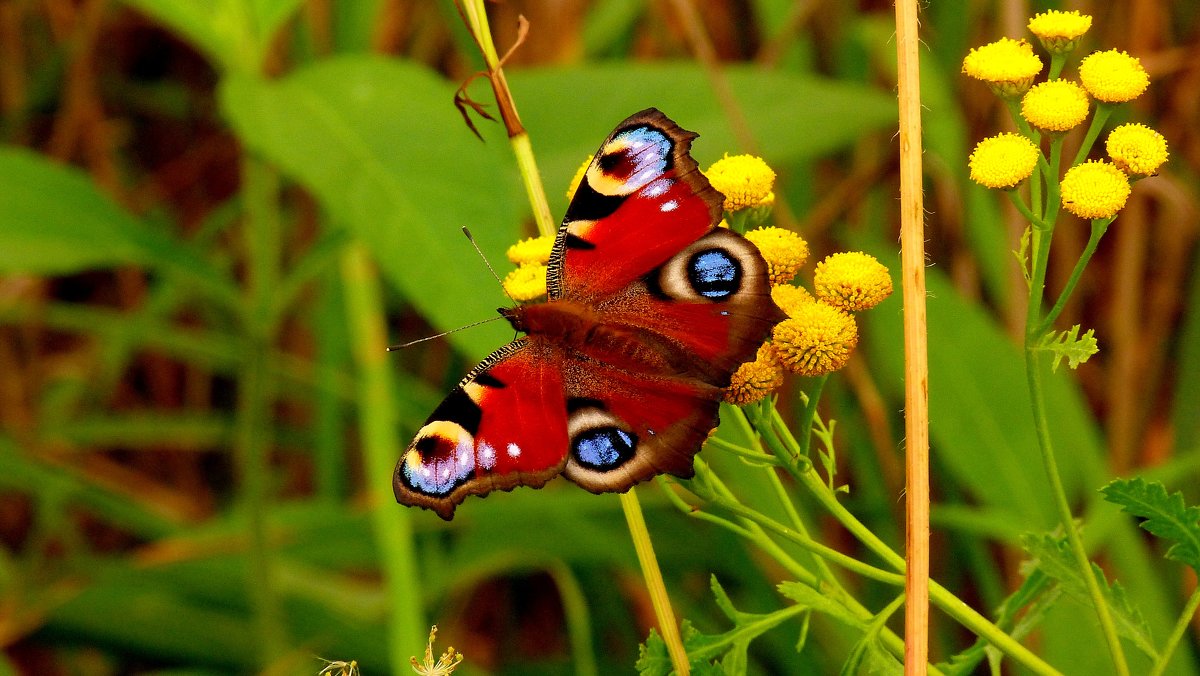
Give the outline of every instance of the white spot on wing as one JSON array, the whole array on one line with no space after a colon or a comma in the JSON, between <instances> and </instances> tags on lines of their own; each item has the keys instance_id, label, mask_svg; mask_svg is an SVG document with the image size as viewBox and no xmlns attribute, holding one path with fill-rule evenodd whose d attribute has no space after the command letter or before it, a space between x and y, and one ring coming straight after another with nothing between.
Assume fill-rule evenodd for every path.
<instances>
[{"instance_id":1,"label":"white spot on wing","mask_svg":"<svg viewBox=\"0 0 1200 676\"><path fill-rule=\"evenodd\" d=\"M509 443L507 446L507 452L509 456L515 458L520 456L521 452L521 448L515 443Z\"/></svg>"},{"instance_id":2,"label":"white spot on wing","mask_svg":"<svg viewBox=\"0 0 1200 676\"><path fill-rule=\"evenodd\" d=\"M496 459L495 449L489 444L483 441L480 446L479 455L479 462L482 467L489 470L494 467Z\"/></svg>"},{"instance_id":3,"label":"white spot on wing","mask_svg":"<svg viewBox=\"0 0 1200 676\"><path fill-rule=\"evenodd\" d=\"M660 205L660 211L665 212L669 212L674 210L679 207L679 203L675 200L670 200Z\"/></svg>"}]
</instances>

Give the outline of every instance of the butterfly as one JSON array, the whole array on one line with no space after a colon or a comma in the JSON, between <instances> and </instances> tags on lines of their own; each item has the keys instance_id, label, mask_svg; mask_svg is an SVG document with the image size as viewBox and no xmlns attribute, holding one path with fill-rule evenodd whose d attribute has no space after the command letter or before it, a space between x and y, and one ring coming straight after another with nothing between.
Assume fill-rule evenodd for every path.
<instances>
[{"instance_id":1,"label":"butterfly","mask_svg":"<svg viewBox=\"0 0 1200 676\"><path fill-rule=\"evenodd\" d=\"M766 263L754 245L734 231L719 227L725 197L712 187L688 152L695 135L652 107L623 120L595 153L559 227L548 266L546 301L498 310L522 336L497 350L476 366L430 415L396 465L393 486L398 503L429 508L448 521L465 497L523 486L539 487L560 474L593 493L624 491L662 472L685 478L693 476L693 458L718 422L718 406L737 366L751 360L775 324L786 317L771 299Z\"/></svg>"}]
</instances>

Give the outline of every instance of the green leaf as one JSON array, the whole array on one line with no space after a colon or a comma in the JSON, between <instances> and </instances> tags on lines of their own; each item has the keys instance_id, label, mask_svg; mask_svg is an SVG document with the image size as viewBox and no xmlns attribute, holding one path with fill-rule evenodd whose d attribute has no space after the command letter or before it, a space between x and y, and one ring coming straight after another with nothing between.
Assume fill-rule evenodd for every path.
<instances>
[{"instance_id":1,"label":"green leaf","mask_svg":"<svg viewBox=\"0 0 1200 676\"><path fill-rule=\"evenodd\" d=\"M1094 329L1090 329L1080 336L1080 325L1074 325L1071 329L1056 333L1052 332L1044 335L1037 348L1053 353L1052 370L1056 371L1061 359L1066 358L1071 369L1075 369L1099 351L1097 342L1094 335Z\"/></svg>"},{"instance_id":2,"label":"green leaf","mask_svg":"<svg viewBox=\"0 0 1200 676\"><path fill-rule=\"evenodd\" d=\"M168 27L208 57L212 62L225 68L250 72L258 69L276 31L302 4L304 0L215 0L200 2L193 0L122 0L126 4L144 13Z\"/></svg>"},{"instance_id":3,"label":"green leaf","mask_svg":"<svg viewBox=\"0 0 1200 676\"><path fill-rule=\"evenodd\" d=\"M1090 608L1093 604L1085 580L1065 539L1049 534L1027 534L1023 539L1023 546L1032 558L1026 566L1035 567L1059 583L1065 593L1078 602ZM1157 660L1157 650L1151 637L1149 628L1139 609L1131 603L1119 581L1109 584L1101 568L1092 563L1093 573L1100 584L1102 594L1111 612L1119 634L1128 639L1148 656Z\"/></svg>"},{"instance_id":4,"label":"green leaf","mask_svg":"<svg viewBox=\"0 0 1200 676\"><path fill-rule=\"evenodd\" d=\"M1101 489L1106 500L1120 506L1125 512L1144 519L1139 525L1156 536L1173 542L1166 553L1166 558L1183 563L1200 573L1200 506L1187 506L1181 492L1168 494L1164 486L1157 482L1148 482L1141 478L1115 480Z\"/></svg>"},{"instance_id":5,"label":"green leaf","mask_svg":"<svg viewBox=\"0 0 1200 676\"><path fill-rule=\"evenodd\" d=\"M366 245L386 278L435 326L446 330L494 316L496 307L506 302L501 291L460 231L468 225L483 251L493 260L500 260L506 248L522 234L520 225L528 210L517 180L511 153L498 129L485 128L486 144L481 144L463 124L453 105L454 86L422 66L380 57L361 55L326 60L273 82L249 77L227 77L220 95L222 106L239 137L253 150L266 156L312 192L335 220ZM499 324L456 333L450 339L472 357L482 357L513 336L506 324Z\"/></svg>"},{"instance_id":6,"label":"green leaf","mask_svg":"<svg viewBox=\"0 0 1200 676\"><path fill-rule=\"evenodd\" d=\"M1018 250L1012 251L1017 260L1027 288L1031 285L1029 252L1031 245L1031 239L1032 231L1031 226L1026 226L1022 234Z\"/></svg>"},{"instance_id":7,"label":"green leaf","mask_svg":"<svg viewBox=\"0 0 1200 676\"><path fill-rule=\"evenodd\" d=\"M867 629L867 622L853 614L843 605L835 601L815 588L798 581L781 582L777 587L780 593L794 601L801 607L827 615L853 627L861 629Z\"/></svg>"},{"instance_id":8,"label":"green leaf","mask_svg":"<svg viewBox=\"0 0 1200 676\"><path fill-rule=\"evenodd\" d=\"M736 610L714 575L709 581L718 606L735 624L730 631L715 635L704 634L695 629L687 619L682 622L682 641L694 673L705 673L704 668L710 671L714 661L719 660L724 674L745 673L748 659L747 652L752 640L790 618L802 613L805 609L800 606L792 606L764 614L749 613ZM672 668L667 649L661 637L652 628L646 642L639 648L639 658L635 666L641 676L665 676L671 672Z\"/></svg>"}]
</instances>

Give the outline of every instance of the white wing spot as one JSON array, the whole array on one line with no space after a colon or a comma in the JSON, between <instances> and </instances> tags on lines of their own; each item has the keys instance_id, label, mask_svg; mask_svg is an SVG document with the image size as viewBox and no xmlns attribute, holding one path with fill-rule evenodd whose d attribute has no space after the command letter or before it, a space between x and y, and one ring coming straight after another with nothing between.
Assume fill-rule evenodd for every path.
<instances>
[{"instance_id":1,"label":"white wing spot","mask_svg":"<svg viewBox=\"0 0 1200 676\"><path fill-rule=\"evenodd\" d=\"M521 452L521 448L515 443L509 443L507 446L507 452L509 456L515 458L520 456Z\"/></svg>"},{"instance_id":2,"label":"white wing spot","mask_svg":"<svg viewBox=\"0 0 1200 676\"><path fill-rule=\"evenodd\" d=\"M670 200L660 205L660 211L665 212L669 212L674 210L679 207L679 203L675 200Z\"/></svg>"}]
</instances>

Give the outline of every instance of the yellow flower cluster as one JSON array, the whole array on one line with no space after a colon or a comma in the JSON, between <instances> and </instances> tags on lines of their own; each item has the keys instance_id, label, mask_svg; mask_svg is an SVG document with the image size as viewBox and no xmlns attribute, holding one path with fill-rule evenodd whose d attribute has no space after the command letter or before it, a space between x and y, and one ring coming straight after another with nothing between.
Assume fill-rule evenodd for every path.
<instances>
[{"instance_id":1,"label":"yellow flower cluster","mask_svg":"<svg viewBox=\"0 0 1200 676\"><path fill-rule=\"evenodd\" d=\"M1039 40L1045 49L1053 54L1061 54L1072 50L1078 46L1079 39L1092 25L1092 17L1076 11L1049 10L1034 16L1028 23L1028 28Z\"/></svg>"},{"instance_id":2,"label":"yellow flower cluster","mask_svg":"<svg viewBox=\"0 0 1200 676\"><path fill-rule=\"evenodd\" d=\"M502 282L502 286L509 297L518 302L533 300L545 296L547 292L546 280L547 266L555 238L547 235L522 240L509 247L506 253L507 258L518 267L507 274Z\"/></svg>"},{"instance_id":3,"label":"yellow flower cluster","mask_svg":"<svg viewBox=\"0 0 1200 676\"><path fill-rule=\"evenodd\" d=\"M726 402L738 405L752 403L765 397L780 385L785 371L807 376L820 376L842 368L858 342L858 328L852 313L874 307L892 292L892 284L888 270L874 258L862 252L834 253L819 264L814 273L815 296L806 289L789 283L808 254L807 244L795 234L776 228L760 228L745 235L759 247L771 270L772 298L788 317L773 329L771 341L760 350L755 360L741 366L734 374L726 394Z\"/></svg>"},{"instance_id":4,"label":"yellow flower cluster","mask_svg":"<svg viewBox=\"0 0 1200 676\"><path fill-rule=\"evenodd\" d=\"M750 155L742 155L730 156L726 155L708 168L704 173L713 187L725 196L724 210L731 212L749 208L772 206L775 198L773 187L776 174L761 158Z\"/></svg>"},{"instance_id":5,"label":"yellow flower cluster","mask_svg":"<svg viewBox=\"0 0 1200 676\"><path fill-rule=\"evenodd\" d=\"M1106 142L1106 150L1115 165L1129 175L1149 176L1157 173L1159 168L1169 158L1166 140L1159 132L1140 124L1124 124L1113 130L1109 135Z\"/></svg>"},{"instance_id":6,"label":"yellow flower cluster","mask_svg":"<svg viewBox=\"0 0 1200 676\"><path fill-rule=\"evenodd\" d=\"M1058 79L1035 84L1022 98L1021 108L1023 117L1035 127L1049 132L1065 132L1082 123L1087 116L1089 109L1089 99L1084 89L1076 83L1066 80Z\"/></svg>"},{"instance_id":7,"label":"yellow flower cluster","mask_svg":"<svg viewBox=\"0 0 1200 676\"><path fill-rule=\"evenodd\" d=\"M582 181L594 157L593 155L589 155L579 167L572 179L566 194L568 200L573 199L574 195Z\"/></svg>"},{"instance_id":8,"label":"yellow flower cluster","mask_svg":"<svg viewBox=\"0 0 1200 676\"><path fill-rule=\"evenodd\" d=\"M964 74L987 83L997 94L1006 98L1014 98L1024 93L1030 86L1042 67L1041 59L1033 52L1032 46L1028 41L1002 38L1000 40L971 50L964 59L962 70Z\"/></svg>"},{"instance_id":9,"label":"yellow flower cluster","mask_svg":"<svg viewBox=\"0 0 1200 676\"><path fill-rule=\"evenodd\" d=\"M970 176L973 181L990 188L1007 189L1015 188L1031 175L1037 163L1040 152L1029 139L1019 134L1005 132L980 141L970 156L969 161Z\"/></svg>"},{"instance_id":10,"label":"yellow flower cluster","mask_svg":"<svg viewBox=\"0 0 1200 676\"><path fill-rule=\"evenodd\" d=\"M1091 54L1083 59L1079 67L1079 72L1081 83L1091 96L1100 101L1108 103L1119 103L1129 101L1141 95L1149 85L1149 76L1138 59L1124 52L1114 49Z\"/></svg>"},{"instance_id":11,"label":"yellow flower cluster","mask_svg":"<svg viewBox=\"0 0 1200 676\"><path fill-rule=\"evenodd\" d=\"M1130 183L1124 172L1111 163L1104 161L1090 160L1073 167L1067 171L1061 183L1061 193L1063 208L1082 219L1112 219L1124 205L1131 191Z\"/></svg>"}]
</instances>

